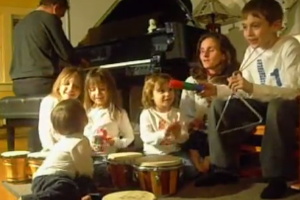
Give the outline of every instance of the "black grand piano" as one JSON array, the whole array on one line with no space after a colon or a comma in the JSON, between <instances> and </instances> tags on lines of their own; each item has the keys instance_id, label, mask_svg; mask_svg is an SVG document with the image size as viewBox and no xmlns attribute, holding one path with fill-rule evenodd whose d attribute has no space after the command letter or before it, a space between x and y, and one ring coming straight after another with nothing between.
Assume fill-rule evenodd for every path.
<instances>
[{"instance_id":1,"label":"black grand piano","mask_svg":"<svg viewBox=\"0 0 300 200\"><path fill-rule=\"evenodd\" d=\"M122 92L124 107L130 110L129 107L130 91L133 86L137 85L142 86L145 75L158 71L168 73L177 79L183 80L187 78L189 74L189 63L195 61L196 55L195 55L198 38L207 31L198 27L192 16L192 5L191 0L118 0L112 7L96 24L95 27L90 28L85 38L81 41L76 49L77 53L89 60L92 67L96 67L109 68L117 79L117 84ZM155 19L157 28L152 33L148 33L149 19Z\"/></svg>"}]
</instances>

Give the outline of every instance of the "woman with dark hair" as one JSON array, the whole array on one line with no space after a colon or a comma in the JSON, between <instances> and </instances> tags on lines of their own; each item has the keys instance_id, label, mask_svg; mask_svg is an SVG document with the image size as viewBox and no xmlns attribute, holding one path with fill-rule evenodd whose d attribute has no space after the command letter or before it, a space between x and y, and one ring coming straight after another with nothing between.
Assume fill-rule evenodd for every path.
<instances>
[{"instance_id":1,"label":"woman with dark hair","mask_svg":"<svg viewBox=\"0 0 300 200\"><path fill-rule=\"evenodd\" d=\"M198 65L191 69L191 76L186 79L186 82L197 84L203 84L207 86L205 83L220 84L227 84L227 78L231 76L234 71L238 70L239 64L237 60L236 51L228 38L224 35L216 33L207 33L199 39L197 47L197 53L199 60ZM195 166L201 173L209 171L209 164L207 136L205 132L206 114L209 105L214 95L198 93L193 91L183 90L181 96L180 106L181 114L185 119L189 128L189 132L191 133L190 138L186 144L186 146L189 150L191 158Z\"/></svg>"}]
</instances>

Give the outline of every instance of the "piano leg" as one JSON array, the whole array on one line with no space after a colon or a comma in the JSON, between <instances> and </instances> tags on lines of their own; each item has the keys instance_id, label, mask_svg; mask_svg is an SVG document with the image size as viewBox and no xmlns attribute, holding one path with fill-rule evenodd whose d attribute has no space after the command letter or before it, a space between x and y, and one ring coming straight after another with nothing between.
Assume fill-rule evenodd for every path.
<instances>
[{"instance_id":1,"label":"piano leg","mask_svg":"<svg viewBox=\"0 0 300 200\"><path fill-rule=\"evenodd\" d=\"M28 144L28 148L30 152L36 152L41 150L42 149L41 144L39 137L38 131L38 127L34 127L30 130L29 131Z\"/></svg>"},{"instance_id":2,"label":"piano leg","mask_svg":"<svg viewBox=\"0 0 300 200\"><path fill-rule=\"evenodd\" d=\"M31 127L28 134L28 148L30 152L38 151L41 150L41 146L38 133L38 119L6 119L7 140L7 147L8 151L12 151L15 150L15 128L26 127Z\"/></svg>"},{"instance_id":3,"label":"piano leg","mask_svg":"<svg viewBox=\"0 0 300 200\"><path fill-rule=\"evenodd\" d=\"M15 131L14 127L9 126L8 125L6 129L7 131L7 145L8 151L14 151L15 147Z\"/></svg>"}]
</instances>

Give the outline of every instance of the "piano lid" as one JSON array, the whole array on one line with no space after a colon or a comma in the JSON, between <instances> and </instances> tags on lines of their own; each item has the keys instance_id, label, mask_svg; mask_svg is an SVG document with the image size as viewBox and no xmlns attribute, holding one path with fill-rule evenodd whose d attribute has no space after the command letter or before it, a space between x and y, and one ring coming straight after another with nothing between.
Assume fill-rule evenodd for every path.
<instances>
[{"instance_id":1,"label":"piano lid","mask_svg":"<svg viewBox=\"0 0 300 200\"><path fill-rule=\"evenodd\" d=\"M155 19L158 27L164 27L164 22L176 22L187 23L188 18L186 13L192 13L192 5L191 0L116 0L111 6L105 14L97 22L94 27L90 28L87 34L83 40L78 44L81 46L94 45L109 41L131 37L134 37L146 34L149 23L149 19Z\"/></svg>"},{"instance_id":2,"label":"piano lid","mask_svg":"<svg viewBox=\"0 0 300 200\"><path fill-rule=\"evenodd\" d=\"M95 26L125 19L133 18L138 16L145 15L157 12L161 12L164 16L164 20L169 21L185 22L186 18L186 14L181 6L180 1L185 5L191 13L193 8L192 5L191 0L134 0L116 0L111 6L108 10L103 16L103 17L99 19Z\"/></svg>"}]
</instances>

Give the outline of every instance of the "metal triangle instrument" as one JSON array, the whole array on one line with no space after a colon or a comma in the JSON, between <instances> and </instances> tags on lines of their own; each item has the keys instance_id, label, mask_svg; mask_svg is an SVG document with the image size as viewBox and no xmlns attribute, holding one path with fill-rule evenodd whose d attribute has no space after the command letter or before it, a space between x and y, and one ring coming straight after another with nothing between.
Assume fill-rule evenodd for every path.
<instances>
[{"instance_id":1,"label":"metal triangle instrument","mask_svg":"<svg viewBox=\"0 0 300 200\"><path fill-rule=\"evenodd\" d=\"M225 113L228 107L230 100L234 97L235 97L243 102L246 107L256 116L258 120L249 124L238 127L233 128L231 129L220 131L220 134L223 134L239 130L242 130L247 128L254 127L262 123L263 119L261 115L246 101L243 97L237 94L231 94L228 98L223 109L219 119L217 123L216 129L219 133L219 128Z\"/></svg>"}]
</instances>

